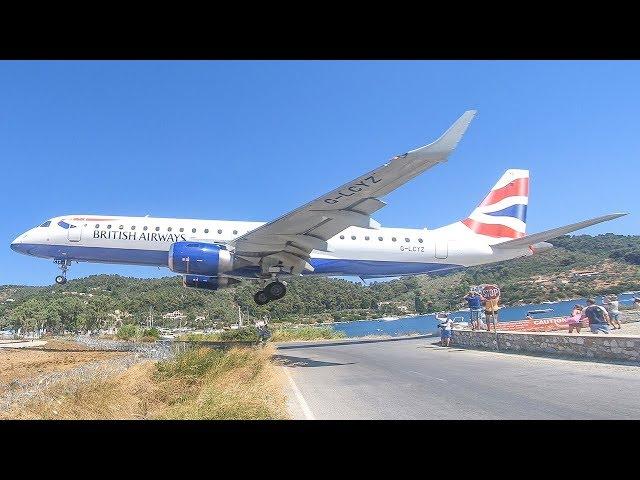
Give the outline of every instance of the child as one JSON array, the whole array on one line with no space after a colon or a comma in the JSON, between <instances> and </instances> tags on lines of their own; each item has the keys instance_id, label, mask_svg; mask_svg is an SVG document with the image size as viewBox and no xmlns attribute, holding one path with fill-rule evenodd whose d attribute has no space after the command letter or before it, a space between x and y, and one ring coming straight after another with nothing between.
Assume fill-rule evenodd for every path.
<instances>
[{"instance_id":1,"label":"child","mask_svg":"<svg viewBox=\"0 0 640 480\"><path fill-rule=\"evenodd\" d=\"M580 330L582 326L582 314L583 308L579 305L575 305L572 311L572 315L567 318L569 327L569 333L573 333L573 329L576 328L576 333L580 333Z\"/></svg>"}]
</instances>

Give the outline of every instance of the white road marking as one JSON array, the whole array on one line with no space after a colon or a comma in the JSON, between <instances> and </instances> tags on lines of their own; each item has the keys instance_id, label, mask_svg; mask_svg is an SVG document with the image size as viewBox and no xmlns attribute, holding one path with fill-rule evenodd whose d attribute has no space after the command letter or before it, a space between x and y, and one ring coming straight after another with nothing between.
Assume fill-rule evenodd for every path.
<instances>
[{"instance_id":1,"label":"white road marking","mask_svg":"<svg viewBox=\"0 0 640 480\"><path fill-rule=\"evenodd\" d=\"M288 378L293 390L296 397L299 403L304 415L306 420L315 420L315 418L309 407L307 403L292 377L288 371L287 367L282 367L285 373Z\"/></svg>"},{"instance_id":2,"label":"white road marking","mask_svg":"<svg viewBox=\"0 0 640 480\"><path fill-rule=\"evenodd\" d=\"M447 380L439 378L440 377L434 377L420 372L414 371L409 371L410 373L414 373L420 375L424 377L432 378L446 383L447 381Z\"/></svg>"}]
</instances>

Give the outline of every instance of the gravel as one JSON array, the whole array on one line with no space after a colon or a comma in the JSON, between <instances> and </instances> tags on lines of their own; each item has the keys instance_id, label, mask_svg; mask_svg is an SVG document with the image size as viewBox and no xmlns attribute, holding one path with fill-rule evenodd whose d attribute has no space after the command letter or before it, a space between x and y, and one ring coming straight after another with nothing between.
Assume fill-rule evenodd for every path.
<instances>
[{"instance_id":1,"label":"gravel","mask_svg":"<svg viewBox=\"0 0 640 480\"><path fill-rule=\"evenodd\" d=\"M90 350L102 350L126 352L134 352L142 355L144 358L156 360L164 360L172 358L175 354L170 342L166 342L162 341L145 343L146 342L134 342L114 340L107 340L81 335L77 335L74 340Z\"/></svg>"}]
</instances>

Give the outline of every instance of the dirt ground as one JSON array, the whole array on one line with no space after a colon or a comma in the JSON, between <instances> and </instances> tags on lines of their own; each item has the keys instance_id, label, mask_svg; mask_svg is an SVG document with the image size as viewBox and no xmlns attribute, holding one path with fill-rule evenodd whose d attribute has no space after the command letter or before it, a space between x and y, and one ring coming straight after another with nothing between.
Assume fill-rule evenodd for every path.
<instances>
[{"instance_id":1,"label":"dirt ground","mask_svg":"<svg viewBox=\"0 0 640 480\"><path fill-rule=\"evenodd\" d=\"M128 364L135 355L109 362L101 362L85 371L81 369L41 387L37 385L28 387L31 391L17 395L7 394L6 406L0 409L0 419L253 419L288 419L283 385L285 381L281 368L272 361L274 350L273 345L263 348L234 348L227 352L214 351L205 348L184 352L174 359L160 362L150 359L135 360L140 363ZM91 360L104 359L111 353L93 352L16 352L10 353L24 355L20 362L13 358L16 368L22 368L22 374L28 374L23 362L45 364L44 368L70 368L92 355ZM110 364L119 365L123 360L126 364L116 368L110 368Z\"/></svg>"},{"instance_id":2,"label":"dirt ground","mask_svg":"<svg viewBox=\"0 0 640 480\"><path fill-rule=\"evenodd\" d=\"M110 359L125 356L127 352L100 352L87 350L74 342L55 340L47 343L43 350L29 349L0 349L0 395L4 392L8 384L15 380L23 381L44 374L68 370L90 362Z\"/></svg>"}]
</instances>

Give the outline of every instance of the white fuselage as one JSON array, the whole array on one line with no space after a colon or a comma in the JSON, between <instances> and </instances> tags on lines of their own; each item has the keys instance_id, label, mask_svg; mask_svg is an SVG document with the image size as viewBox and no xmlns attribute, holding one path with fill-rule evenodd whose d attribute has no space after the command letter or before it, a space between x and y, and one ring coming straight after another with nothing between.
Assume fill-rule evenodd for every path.
<instances>
[{"instance_id":1,"label":"white fuselage","mask_svg":"<svg viewBox=\"0 0 640 480\"><path fill-rule=\"evenodd\" d=\"M58 260L143 265L168 266L168 250L174 242L186 241L225 244L264 224L259 222L84 215L68 215L51 219L49 225L36 227L17 237L10 247L21 253ZM313 274L330 275L392 276L435 272L499 261L529 255L533 252L529 248L505 250L494 249L481 237L458 222L435 230L419 229L389 228L370 229L350 227L328 240L328 252L312 250L310 262L314 269ZM233 274L255 278L255 272L246 269Z\"/></svg>"}]
</instances>

